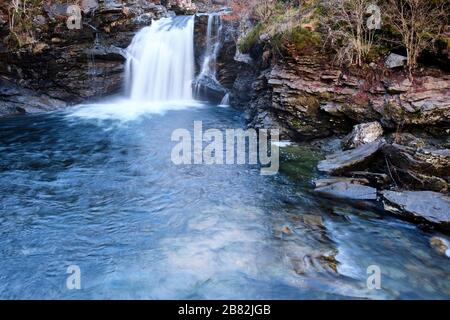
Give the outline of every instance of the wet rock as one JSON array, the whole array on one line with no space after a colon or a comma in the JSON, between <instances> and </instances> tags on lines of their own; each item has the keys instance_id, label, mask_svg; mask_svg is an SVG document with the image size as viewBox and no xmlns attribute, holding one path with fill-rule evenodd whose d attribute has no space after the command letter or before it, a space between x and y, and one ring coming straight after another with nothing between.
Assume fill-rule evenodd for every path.
<instances>
[{"instance_id":1,"label":"wet rock","mask_svg":"<svg viewBox=\"0 0 450 320\"><path fill-rule=\"evenodd\" d=\"M305 224L309 226L316 227L325 227L324 222L322 217L318 215L303 215L302 214L301 219L303 222Z\"/></svg>"},{"instance_id":2,"label":"wet rock","mask_svg":"<svg viewBox=\"0 0 450 320\"><path fill-rule=\"evenodd\" d=\"M381 173L376 173L365 171L352 171L354 172L349 172L349 175L353 177L361 180L362 179L367 180L369 185L380 187L382 188L388 186L391 181L391 180L387 174Z\"/></svg>"},{"instance_id":3,"label":"wet rock","mask_svg":"<svg viewBox=\"0 0 450 320\"><path fill-rule=\"evenodd\" d=\"M68 106L64 101L58 100L31 90L23 88L3 78L0 78L0 116L14 115L21 114L55 110L61 108Z\"/></svg>"},{"instance_id":4,"label":"wet rock","mask_svg":"<svg viewBox=\"0 0 450 320\"><path fill-rule=\"evenodd\" d=\"M85 50L85 53L90 56L92 56L96 58L107 60L118 61L122 61L126 60L126 50L123 49L115 46L96 46L93 48L89 48Z\"/></svg>"},{"instance_id":5,"label":"wet rock","mask_svg":"<svg viewBox=\"0 0 450 320\"><path fill-rule=\"evenodd\" d=\"M438 237L434 237L430 239L430 244L432 248L436 250L439 254L444 255L448 257L450 257L450 245L448 241L442 238Z\"/></svg>"},{"instance_id":6,"label":"wet rock","mask_svg":"<svg viewBox=\"0 0 450 320\"><path fill-rule=\"evenodd\" d=\"M356 125L351 133L342 140L342 146L344 150L352 149L368 143L373 142L380 138L383 134L383 129L379 122L372 122L366 123Z\"/></svg>"},{"instance_id":7,"label":"wet rock","mask_svg":"<svg viewBox=\"0 0 450 320\"><path fill-rule=\"evenodd\" d=\"M450 198L447 196L440 193L429 191L405 191L401 192L389 191L382 192L384 205L386 210L394 213L417 219L426 221L434 224L438 224L447 229L450 227Z\"/></svg>"},{"instance_id":8,"label":"wet rock","mask_svg":"<svg viewBox=\"0 0 450 320\"><path fill-rule=\"evenodd\" d=\"M214 79L210 77L206 76L202 76L202 77L198 79L195 85L195 91L197 99L210 101L216 103L220 103L223 97L227 94L227 90L219 83Z\"/></svg>"},{"instance_id":9,"label":"wet rock","mask_svg":"<svg viewBox=\"0 0 450 320\"><path fill-rule=\"evenodd\" d=\"M281 231L284 235L288 235L288 236L293 234L292 230L287 226L284 226L281 230Z\"/></svg>"},{"instance_id":10,"label":"wet rock","mask_svg":"<svg viewBox=\"0 0 450 320\"><path fill-rule=\"evenodd\" d=\"M330 174L339 174L364 168L373 159L384 144L384 140L379 140L361 146L355 149L350 150L336 153L329 156L324 160L319 162L318 167L319 170Z\"/></svg>"},{"instance_id":11,"label":"wet rock","mask_svg":"<svg viewBox=\"0 0 450 320\"><path fill-rule=\"evenodd\" d=\"M360 184L345 182L338 182L322 187L316 188L315 192L325 196L330 197L342 199L357 200L377 200L377 190L374 188L366 186Z\"/></svg>"},{"instance_id":12,"label":"wet rock","mask_svg":"<svg viewBox=\"0 0 450 320\"><path fill-rule=\"evenodd\" d=\"M389 68L393 69L394 68L403 67L405 64L407 60L407 57L393 53L391 53L387 58L385 62L386 66Z\"/></svg>"},{"instance_id":13,"label":"wet rock","mask_svg":"<svg viewBox=\"0 0 450 320\"><path fill-rule=\"evenodd\" d=\"M355 184L360 184L365 185L369 184L369 180L362 178L356 178L336 177L329 177L331 178L319 179L314 181L315 186L316 188L320 188L341 182L352 184L357 183Z\"/></svg>"},{"instance_id":14,"label":"wet rock","mask_svg":"<svg viewBox=\"0 0 450 320\"><path fill-rule=\"evenodd\" d=\"M393 143L384 145L382 149L383 153L386 157L390 166L390 170L394 172L397 177L405 184L417 189L421 189L437 191L444 191L448 190L448 184L450 180L450 149L438 149L430 147L417 149Z\"/></svg>"}]
</instances>

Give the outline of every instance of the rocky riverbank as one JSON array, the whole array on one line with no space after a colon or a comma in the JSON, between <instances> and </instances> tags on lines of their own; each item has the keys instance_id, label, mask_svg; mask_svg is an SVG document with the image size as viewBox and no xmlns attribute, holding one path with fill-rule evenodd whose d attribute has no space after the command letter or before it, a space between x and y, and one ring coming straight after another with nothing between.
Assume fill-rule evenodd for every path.
<instances>
[{"instance_id":1,"label":"rocky riverbank","mask_svg":"<svg viewBox=\"0 0 450 320\"><path fill-rule=\"evenodd\" d=\"M279 128L286 139L297 141L306 141L320 148L328 156L317 165L324 178L316 182L316 192L322 196L350 200L380 201L387 211L443 228L448 230L450 219L450 199L448 195L450 179L450 74L435 68L425 68L412 77L402 66L389 67L390 56L362 69L336 68L331 57L318 50L280 58L262 50L264 39L260 39L249 52L246 59L239 59L239 69L247 71L238 74L232 90L231 100L235 106L243 109L247 116L249 126L257 128Z\"/></svg>"}]
</instances>

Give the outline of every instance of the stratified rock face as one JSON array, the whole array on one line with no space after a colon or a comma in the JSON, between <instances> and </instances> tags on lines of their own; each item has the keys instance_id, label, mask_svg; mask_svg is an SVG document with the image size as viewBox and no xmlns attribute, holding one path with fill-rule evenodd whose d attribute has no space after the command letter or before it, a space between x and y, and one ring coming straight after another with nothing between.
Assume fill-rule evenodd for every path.
<instances>
[{"instance_id":1,"label":"stratified rock face","mask_svg":"<svg viewBox=\"0 0 450 320\"><path fill-rule=\"evenodd\" d=\"M329 174L341 174L356 170L361 170L366 169L367 164L373 159L385 142L383 140L379 140L374 142L363 145L355 149L336 153L329 156L324 160L319 162L318 167L319 171L325 172Z\"/></svg>"},{"instance_id":2,"label":"stratified rock face","mask_svg":"<svg viewBox=\"0 0 450 320\"><path fill-rule=\"evenodd\" d=\"M342 146L344 150L351 149L361 146L361 145L376 141L378 139L383 135L383 129L379 122L372 122L360 124L355 126L350 134L344 138L342 142Z\"/></svg>"},{"instance_id":3,"label":"stratified rock face","mask_svg":"<svg viewBox=\"0 0 450 320\"><path fill-rule=\"evenodd\" d=\"M30 113L55 110L66 106L67 104L63 101L51 98L49 96L42 94L38 94L31 90L25 89L0 77L0 116L4 116L17 114Z\"/></svg>"},{"instance_id":4,"label":"stratified rock face","mask_svg":"<svg viewBox=\"0 0 450 320\"><path fill-rule=\"evenodd\" d=\"M314 56L309 55L272 62L271 66L254 66L263 71L253 79L253 90L248 109L254 110L264 110L276 121L280 123L287 134L293 138L319 138L337 134L347 134L355 123L379 122L383 128L394 130L401 126L405 131L410 127L423 129L438 135L450 134L450 75L416 77L413 82L400 71L383 72L378 69L370 69L363 73L357 74L353 72L340 70L332 65L331 58L318 53ZM253 118L250 122L254 124L258 120ZM267 99L261 100L261 95Z\"/></svg>"},{"instance_id":5,"label":"stratified rock face","mask_svg":"<svg viewBox=\"0 0 450 320\"><path fill-rule=\"evenodd\" d=\"M383 193L385 209L391 212L409 216L413 218L418 218L432 223L439 224L443 227L447 228L450 227L450 198L440 193L428 191L407 191L403 192L385 191Z\"/></svg>"}]
</instances>

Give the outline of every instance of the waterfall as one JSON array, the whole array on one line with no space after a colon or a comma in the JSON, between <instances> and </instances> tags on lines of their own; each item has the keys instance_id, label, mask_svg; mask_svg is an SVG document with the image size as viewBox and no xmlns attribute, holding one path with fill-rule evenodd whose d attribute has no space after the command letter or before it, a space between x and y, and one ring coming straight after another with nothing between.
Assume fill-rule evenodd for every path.
<instances>
[{"instance_id":1,"label":"waterfall","mask_svg":"<svg viewBox=\"0 0 450 320\"><path fill-rule=\"evenodd\" d=\"M229 107L230 105L230 94L228 93L226 93L224 97L222 99L219 105L221 107Z\"/></svg>"},{"instance_id":2,"label":"waterfall","mask_svg":"<svg viewBox=\"0 0 450 320\"><path fill-rule=\"evenodd\" d=\"M222 25L220 15L215 13L213 13L208 15L207 31L206 38L206 49L204 54L202 66L199 77L208 76L217 81L216 76L216 66L217 56L221 45L220 40L220 36Z\"/></svg>"},{"instance_id":3,"label":"waterfall","mask_svg":"<svg viewBox=\"0 0 450 320\"><path fill-rule=\"evenodd\" d=\"M195 84L195 97L200 99L215 100L218 102L223 98L226 93L226 91L217 79L217 58L222 45L221 40L222 22L220 13L210 13L208 17L206 35L206 45L200 71Z\"/></svg>"},{"instance_id":4,"label":"waterfall","mask_svg":"<svg viewBox=\"0 0 450 320\"><path fill-rule=\"evenodd\" d=\"M126 90L132 100L142 102L179 101L186 100L192 100L192 86L194 75L194 16L178 16L180 17L164 18L153 22L151 26L144 28L137 33L127 50L126 75Z\"/></svg>"}]
</instances>

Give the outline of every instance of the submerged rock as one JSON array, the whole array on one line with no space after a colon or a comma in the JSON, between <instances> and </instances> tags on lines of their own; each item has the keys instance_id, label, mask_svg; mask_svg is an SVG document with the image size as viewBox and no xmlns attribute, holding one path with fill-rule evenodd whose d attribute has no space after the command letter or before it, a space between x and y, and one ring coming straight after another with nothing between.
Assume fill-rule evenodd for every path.
<instances>
[{"instance_id":1,"label":"submerged rock","mask_svg":"<svg viewBox=\"0 0 450 320\"><path fill-rule=\"evenodd\" d=\"M375 122L365 123L356 125L351 133L342 140L342 146L344 150L352 149L368 143L373 142L380 138L383 134L383 129L379 122Z\"/></svg>"},{"instance_id":2,"label":"submerged rock","mask_svg":"<svg viewBox=\"0 0 450 320\"><path fill-rule=\"evenodd\" d=\"M449 228L450 226L450 198L440 193L429 191L406 191L402 192L388 191L384 191L383 194L385 210L395 213L414 218L441 225L442 227Z\"/></svg>"},{"instance_id":3,"label":"submerged rock","mask_svg":"<svg viewBox=\"0 0 450 320\"><path fill-rule=\"evenodd\" d=\"M360 200L377 200L377 190L374 188L355 183L346 182L342 181L321 187L315 189L315 192L327 196L341 199Z\"/></svg>"},{"instance_id":4,"label":"submerged rock","mask_svg":"<svg viewBox=\"0 0 450 320\"><path fill-rule=\"evenodd\" d=\"M436 250L439 254L444 255L450 258L450 245L448 241L442 238L438 237L433 237L432 239L431 237L430 243L431 247Z\"/></svg>"},{"instance_id":5,"label":"submerged rock","mask_svg":"<svg viewBox=\"0 0 450 320\"><path fill-rule=\"evenodd\" d=\"M379 140L361 146L355 149L336 153L329 156L318 164L318 169L323 172L331 174L339 174L354 170L362 169L369 162L370 162L384 144L384 140Z\"/></svg>"}]
</instances>

